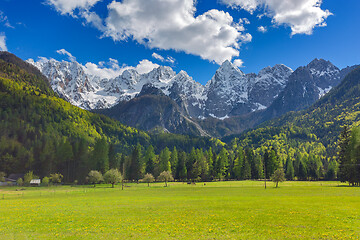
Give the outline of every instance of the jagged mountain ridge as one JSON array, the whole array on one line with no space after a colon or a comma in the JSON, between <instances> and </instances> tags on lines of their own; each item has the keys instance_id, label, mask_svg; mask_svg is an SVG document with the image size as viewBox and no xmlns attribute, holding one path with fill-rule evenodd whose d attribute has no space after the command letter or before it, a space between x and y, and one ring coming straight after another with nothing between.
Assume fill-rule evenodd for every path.
<instances>
[{"instance_id":1,"label":"jagged mountain ridge","mask_svg":"<svg viewBox=\"0 0 360 240\"><path fill-rule=\"evenodd\" d=\"M290 76L287 85L284 89L268 108L264 112L262 122L282 115L290 111L296 111L304 109L314 103L335 87L338 86L347 73L356 67L356 66L345 68L341 70L328 61L321 59L315 59L306 66L297 68Z\"/></svg>"},{"instance_id":2,"label":"jagged mountain ridge","mask_svg":"<svg viewBox=\"0 0 360 240\"><path fill-rule=\"evenodd\" d=\"M101 79L97 77L87 75L78 62L60 62L53 60L35 62L31 60L28 61L36 66L49 77L53 89L70 102L86 109L104 109L103 113L119 120L123 123L145 130L152 131L162 130L167 132L196 135L221 137L228 134L240 133L261 123L279 116L287 112L301 110L311 105L340 83L343 77L356 66L350 67L340 70L330 62L322 59L315 59L306 66L300 67L294 72L284 65L280 64L262 69L258 74L245 74L227 60L219 68L211 80L204 86L192 79L185 71L181 71L177 74L169 67L158 67L145 74L140 74L133 69L126 70L119 76L113 79ZM152 91L141 92L145 85L151 86Z\"/></svg>"},{"instance_id":3,"label":"jagged mountain ridge","mask_svg":"<svg viewBox=\"0 0 360 240\"><path fill-rule=\"evenodd\" d=\"M145 74L140 74L133 69L126 70L118 77L111 79L103 79L87 74L82 65L76 62L57 61L53 59L46 59L42 58L36 62L31 59L27 61L35 66L50 79L52 88L63 98L75 105L88 110L109 108L121 101L128 101L138 95L145 84L149 83L160 89L186 111L189 117L202 119L210 116L218 118L225 118L266 108L286 85L287 80L292 70L284 65L277 65L263 69L257 74L245 74L227 60L219 68L212 79L204 86L192 79L185 71L181 71L177 74L169 67L160 66Z\"/></svg>"}]
</instances>

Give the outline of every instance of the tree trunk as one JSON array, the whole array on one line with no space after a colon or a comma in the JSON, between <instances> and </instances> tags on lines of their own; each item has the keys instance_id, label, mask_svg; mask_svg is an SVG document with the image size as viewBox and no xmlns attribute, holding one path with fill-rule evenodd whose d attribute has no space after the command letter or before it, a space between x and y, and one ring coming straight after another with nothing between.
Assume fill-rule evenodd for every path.
<instances>
[{"instance_id":1,"label":"tree trunk","mask_svg":"<svg viewBox=\"0 0 360 240\"><path fill-rule=\"evenodd\" d=\"M112 183L112 188L114 188L114 183Z\"/></svg>"},{"instance_id":2,"label":"tree trunk","mask_svg":"<svg viewBox=\"0 0 360 240\"><path fill-rule=\"evenodd\" d=\"M94 182L94 187L95 189L96 185Z\"/></svg>"},{"instance_id":3,"label":"tree trunk","mask_svg":"<svg viewBox=\"0 0 360 240\"><path fill-rule=\"evenodd\" d=\"M149 184L148 182L148 186L149 188Z\"/></svg>"},{"instance_id":4,"label":"tree trunk","mask_svg":"<svg viewBox=\"0 0 360 240\"><path fill-rule=\"evenodd\" d=\"M276 188L278 188L278 182L276 182Z\"/></svg>"},{"instance_id":5,"label":"tree trunk","mask_svg":"<svg viewBox=\"0 0 360 240\"><path fill-rule=\"evenodd\" d=\"M167 181L165 179L165 187L167 187Z\"/></svg>"}]
</instances>

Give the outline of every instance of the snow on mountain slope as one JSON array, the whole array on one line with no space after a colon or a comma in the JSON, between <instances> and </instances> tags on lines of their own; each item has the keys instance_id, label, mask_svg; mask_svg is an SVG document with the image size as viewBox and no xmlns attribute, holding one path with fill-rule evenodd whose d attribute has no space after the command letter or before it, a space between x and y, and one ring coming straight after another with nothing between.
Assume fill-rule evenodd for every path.
<instances>
[{"instance_id":1,"label":"snow on mountain slope","mask_svg":"<svg viewBox=\"0 0 360 240\"><path fill-rule=\"evenodd\" d=\"M230 62L226 61L220 66L211 80L204 86L192 79L185 71L180 71L177 75L170 67L160 66L145 74L139 74L135 69L127 69L118 76L110 79L101 79L86 73L85 67L76 62L57 61L53 59L42 58L37 62L29 58L28 62L36 66L46 76L50 79L51 85L55 92L73 104L85 109L100 109L112 107L120 101L129 101L138 95L145 84L150 83L172 99L191 117L199 118L214 117L221 119L228 116L238 115L267 108L275 98L285 87L289 76L293 71L289 68L281 64L265 68L257 74L245 74Z\"/></svg>"},{"instance_id":2,"label":"snow on mountain slope","mask_svg":"<svg viewBox=\"0 0 360 240\"><path fill-rule=\"evenodd\" d=\"M113 106L120 101L133 99L139 93L145 84L150 83L161 90L167 95L172 95L180 98L184 101L199 106L201 100L204 87L200 84L194 81L186 72L182 71L177 75L170 67L160 66L145 74L139 74L136 70L132 69L125 70L122 74L115 78L109 79L101 79L86 73L83 66L76 62L68 62L64 61L60 62L53 59L42 58L36 62L31 59L27 61L35 66L46 76L50 79L51 85L54 91L74 105L78 106L85 109L101 109Z\"/></svg>"}]
</instances>

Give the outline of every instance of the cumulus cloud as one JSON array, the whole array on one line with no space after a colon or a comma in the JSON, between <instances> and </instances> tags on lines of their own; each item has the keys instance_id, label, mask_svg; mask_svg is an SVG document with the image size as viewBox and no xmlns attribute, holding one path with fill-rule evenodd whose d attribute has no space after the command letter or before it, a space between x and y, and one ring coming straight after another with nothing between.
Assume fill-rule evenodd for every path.
<instances>
[{"instance_id":1,"label":"cumulus cloud","mask_svg":"<svg viewBox=\"0 0 360 240\"><path fill-rule=\"evenodd\" d=\"M256 10L261 8L265 10L265 15L271 18L273 23L277 25L282 25L282 24L290 26L292 31L291 35L300 34L306 34L310 35L315 27L321 27L326 26L325 20L332 14L329 10L325 10L321 9L322 0L220 0L225 4L233 8L239 8L243 9L252 13Z\"/></svg>"},{"instance_id":2,"label":"cumulus cloud","mask_svg":"<svg viewBox=\"0 0 360 240\"><path fill-rule=\"evenodd\" d=\"M98 2L102 0L46 0L46 3L52 6L59 12L64 15L67 14L73 15L73 14L76 9L81 10L87 11L88 10L92 7Z\"/></svg>"},{"instance_id":3,"label":"cumulus cloud","mask_svg":"<svg viewBox=\"0 0 360 240\"><path fill-rule=\"evenodd\" d=\"M131 66L128 66L124 65L120 66L117 60L111 58L110 57L108 62L106 62L102 61L97 64L89 62L87 63L83 66L86 73L92 75L97 76L101 78L114 78L120 75L126 70L131 69L136 70L139 74L147 73L151 71L155 68L159 67L159 65L152 62L146 59L140 61L135 67Z\"/></svg>"},{"instance_id":4,"label":"cumulus cloud","mask_svg":"<svg viewBox=\"0 0 360 240\"><path fill-rule=\"evenodd\" d=\"M70 61L76 61L76 58L69 52L64 49L61 49L56 51L58 54L67 56Z\"/></svg>"},{"instance_id":5,"label":"cumulus cloud","mask_svg":"<svg viewBox=\"0 0 360 240\"><path fill-rule=\"evenodd\" d=\"M116 41L132 39L151 48L155 48L167 50L171 49L185 52L189 54L197 55L204 59L221 64L223 61L232 59L235 56L239 56L240 43L251 41L251 35L244 32L244 27L239 23L235 23L229 13L213 9L195 17L195 1L191 0L124 0L121 2L113 1L108 7L109 14L105 21L106 30L103 35L113 38Z\"/></svg>"},{"instance_id":6,"label":"cumulus cloud","mask_svg":"<svg viewBox=\"0 0 360 240\"><path fill-rule=\"evenodd\" d=\"M0 33L0 50L3 51L8 51L6 44L6 37L4 33Z\"/></svg>"},{"instance_id":7,"label":"cumulus cloud","mask_svg":"<svg viewBox=\"0 0 360 240\"><path fill-rule=\"evenodd\" d=\"M263 33L267 32L267 28L263 26L259 26L257 29L258 31Z\"/></svg>"},{"instance_id":8,"label":"cumulus cloud","mask_svg":"<svg viewBox=\"0 0 360 240\"><path fill-rule=\"evenodd\" d=\"M159 67L159 65L152 62L150 60L144 59L145 60L141 60L137 66L133 68L134 67L128 67L131 69L135 69L138 73L142 74L147 73L151 71L155 68Z\"/></svg>"},{"instance_id":9,"label":"cumulus cloud","mask_svg":"<svg viewBox=\"0 0 360 240\"><path fill-rule=\"evenodd\" d=\"M165 58L159 54L158 54L154 52L152 55L152 57L162 62L168 62L173 64L175 61L175 59L174 58L169 56L166 58Z\"/></svg>"},{"instance_id":10,"label":"cumulus cloud","mask_svg":"<svg viewBox=\"0 0 360 240\"><path fill-rule=\"evenodd\" d=\"M233 61L233 65L240 68L241 67L243 67L243 63L245 63L240 59L236 59Z\"/></svg>"}]
</instances>

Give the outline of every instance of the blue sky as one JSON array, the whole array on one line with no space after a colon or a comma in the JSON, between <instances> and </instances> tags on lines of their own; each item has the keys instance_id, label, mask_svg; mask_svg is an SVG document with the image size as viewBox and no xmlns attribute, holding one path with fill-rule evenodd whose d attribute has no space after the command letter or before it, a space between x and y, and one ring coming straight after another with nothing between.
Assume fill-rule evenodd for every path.
<instances>
[{"instance_id":1,"label":"blue sky","mask_svg":"<svg viewBox=\"0 0 360 240\"><path fill-rule=\"evenodd\" d=\"M332 62L340 68L360 63L360 13L360 0L354 0L275 0L199 0L195 3L191 0L169 0L165 1L153 0L38 0L0 0L0 48L8 50L23 59L43 57L68 61L68 52L80 63L89 67L89 71L114 69L114 75L126 66L142 67L143 71L157 65L169 65L176 71L184 70L197 81L204 84L212 77L221 62L228 59L235 63L246 73L257 72L264 67L282 63L294 69L308 63L315 58L323 58Z\"/></svg>"}]
</instances>

